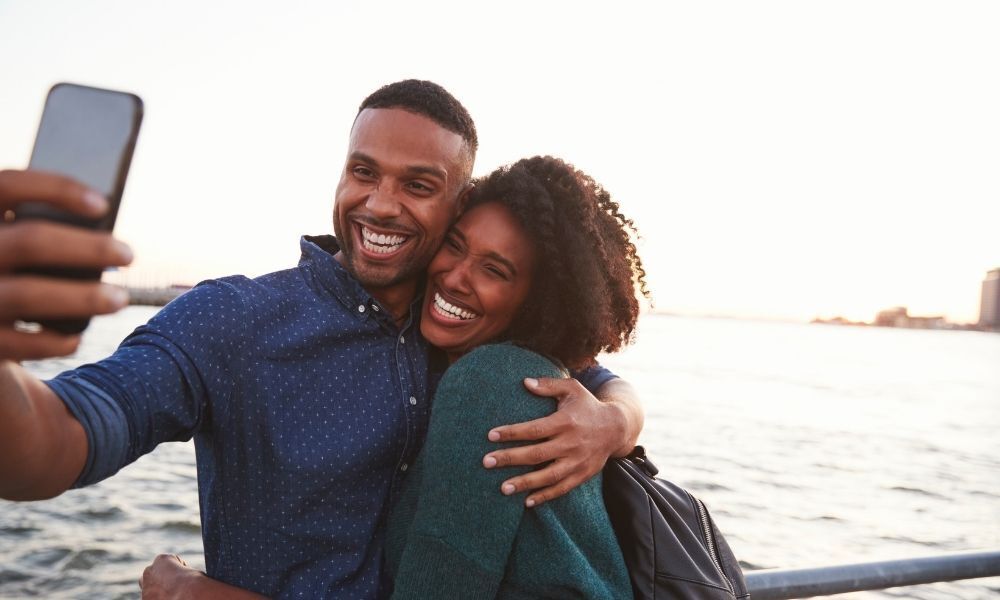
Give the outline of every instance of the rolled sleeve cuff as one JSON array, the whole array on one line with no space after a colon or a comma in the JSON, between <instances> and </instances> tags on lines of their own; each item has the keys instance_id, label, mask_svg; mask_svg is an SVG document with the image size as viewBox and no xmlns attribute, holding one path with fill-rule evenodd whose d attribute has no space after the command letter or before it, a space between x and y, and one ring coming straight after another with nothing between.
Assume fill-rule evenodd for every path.
<instances>
[{"instance_id":1,"label":"rolled sleeve cuff","mask_svg":"<svg viewBox=\"0 0 1000 600\"><path fill-rule=\"evenodd\" d=\"M71 413L81 424L86 434L88 446L88 452L84 468L72 488L78 488L91 485L115 474L127 462L129 439L129 429L125 413L119 405L106 393L91 383L77 377L53 379L45 382L63 402Z\"/></svg>"},{"instance_id":2,"label":"rolled sleeve cuff","mask_svg":"<svg viewBox=\"0 0 1000 600\"><path fill-rule=\"evenodd\" d=\"M619 377L599 364L597 364L583 370L571 372L572 377L580 382L591 394L595 394L603 385L614 379Z\"/></svg>"}]
</instances>

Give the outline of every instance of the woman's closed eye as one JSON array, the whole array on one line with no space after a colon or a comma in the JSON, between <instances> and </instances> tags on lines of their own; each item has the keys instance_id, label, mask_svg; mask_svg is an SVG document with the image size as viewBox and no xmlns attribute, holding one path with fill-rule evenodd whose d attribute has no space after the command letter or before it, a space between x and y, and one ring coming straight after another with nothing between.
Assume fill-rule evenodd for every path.
<instances>
[{"instance_id":1,"label":"woman's closed eye","mask_svg":"<svg viewBox=\"0 0 1000 600\"><path fill-rule=\"evenodd\" d=\"M460 240L453 234L448 234L445 239L444 243L445 247L456 252L460 252L462 250L462 246Z\"/></svg>"},{"instance_id":2,"label":"woman's closed eye","mask_svg":"<svg viewBox=\"0 0 1000 600\"><path fill-rule=\"evenodd\" d=\"M510 281L510 276L505 270L500 267L491 264L487 264L484 268L490 275L501 280L506 281Z\"/></svg>"}]
</instances>

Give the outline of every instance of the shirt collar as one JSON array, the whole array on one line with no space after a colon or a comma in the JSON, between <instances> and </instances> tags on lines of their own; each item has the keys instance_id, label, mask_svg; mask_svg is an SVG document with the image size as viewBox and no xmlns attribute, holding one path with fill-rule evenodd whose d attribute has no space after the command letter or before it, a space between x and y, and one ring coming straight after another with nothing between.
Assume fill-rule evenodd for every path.
<instances>
[{"instance_id":1,"label":"shirt collar","mask_svg":"<svg viewBox=\"0 0 1000 600\"><path fill-rule=\"evenodd\" d=\"M362 320L377 314L385 321L392 322L391 316L335 257L340 250L339 243L333 235L318 235L314 236L304 235L300 241L301 256L298 266L310 268L322 286L328 291L352 313ZM418 325L423 293L423 281L418 287L418 292L410 305L410 316L407 321L411 325Z\"/></svg>"}]
</instances>

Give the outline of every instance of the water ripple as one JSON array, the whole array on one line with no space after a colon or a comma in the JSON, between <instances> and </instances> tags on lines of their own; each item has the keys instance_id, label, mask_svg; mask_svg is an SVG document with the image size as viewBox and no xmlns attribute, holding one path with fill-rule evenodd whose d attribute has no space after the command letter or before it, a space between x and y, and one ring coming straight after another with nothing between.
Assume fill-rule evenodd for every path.
<instances>
[{"instance_id":1,"label":"water ripple","mask_svg":"<svg viewBox=\"0 0 1000 600\"><path fill-rule=\"evenodd\" d=\"M948 497L934 492L919 488L898 485L886 488L891 491L896 491L944 500L949 500Z\"/></svg>"}]
</instances>

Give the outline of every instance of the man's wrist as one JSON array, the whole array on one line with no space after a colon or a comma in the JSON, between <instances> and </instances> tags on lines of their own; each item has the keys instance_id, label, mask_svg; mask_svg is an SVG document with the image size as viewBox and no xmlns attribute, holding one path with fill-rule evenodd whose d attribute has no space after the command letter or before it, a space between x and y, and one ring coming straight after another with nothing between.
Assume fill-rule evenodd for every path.
<instances>
[{"instance_id":1,"label":"man's wrist","mask_svg":"<svg viewBox=\"0 0 1000 600\"><path fill-rule=\"evenodd\" d=\"M212 591L211 586L212 581L204 572L185 566L173 583L176 587L177 597L186 598L209 598Z\"/></svg>"},{"instance_id":2,"label":"man's wrist","mask_svg":"<svg viewBox=\"0 0 1000 600\"><path fill-rule=\"evenodd\" d=\"M629 454L633 449L635 442L635 436L632 435L631 428L631 420L628 412L621 402L611 400L604 403L611 417L610 421L613 433L610 456L613 457L623 457Z\"/></svg>"},{"instance_id":3,"label":"man's wrist","mask_svg":"<svg viewBox=\"0 0 1000 600\"><path fill-rule=\"evenodd\" d=\"M628 455L636 444L643 425L643 412L632 386L624 380L616 378L606 383L599 391L596 397L601 401L607 412L607 421L611 435L609 447L611 457L622 457Z\"/></svg>"}]
</instances>

